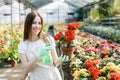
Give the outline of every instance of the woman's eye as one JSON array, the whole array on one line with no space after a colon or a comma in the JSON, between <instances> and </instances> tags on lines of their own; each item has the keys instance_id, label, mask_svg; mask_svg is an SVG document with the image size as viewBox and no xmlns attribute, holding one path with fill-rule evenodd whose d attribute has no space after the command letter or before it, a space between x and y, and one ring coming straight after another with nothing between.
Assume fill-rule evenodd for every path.
<instances>
[{"instance_id":1,"label":"woman's eye","mask_svg":"<svg viewBox=\"0 0 120 80\"><path fill-rule=\"evenodd\" d=\"M36 24L36 22L31 23L34 24Z\"/></svg>"},{"instance_id":2,"label":"woman's eye","mask_svg":"<svg viewBox=\"0 0 120 80\"><path fill-rule=\"evenodd\" d=\"M41 22L37 23L41 25Z\"/></svg>"},{"instance_id":3,"label":"woman's eye","mask_svg":"<svg viewBox=\"0 0 120 80\"><path fill-rule=\"evenodd\" d=\"M37 22L39 23L35 22L31 23L33 24L37 24L41 25L41 22Z\"/></svg>"}]
</instances>

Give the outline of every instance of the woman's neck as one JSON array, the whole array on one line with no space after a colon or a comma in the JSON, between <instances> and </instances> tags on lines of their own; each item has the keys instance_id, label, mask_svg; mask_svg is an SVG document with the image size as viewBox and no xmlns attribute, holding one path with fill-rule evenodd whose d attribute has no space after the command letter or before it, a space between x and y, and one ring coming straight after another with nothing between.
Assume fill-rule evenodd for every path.
<instances>
[{"instance_id":1,"label":"woman's neck","mask_svg":"<svg viewBox=\"0 0 120 80\"><path fill-rule=\"evenodd\" d=\"M35 41L39 39L39 37L37 36L32 36L32 39L29 41Z\"/></svg>"}]
</instances>

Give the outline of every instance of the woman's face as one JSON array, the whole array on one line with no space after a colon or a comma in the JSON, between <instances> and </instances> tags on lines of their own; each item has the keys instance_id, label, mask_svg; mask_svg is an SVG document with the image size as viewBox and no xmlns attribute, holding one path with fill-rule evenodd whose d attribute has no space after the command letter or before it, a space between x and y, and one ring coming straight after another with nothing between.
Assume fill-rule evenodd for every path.
<instances>
[{"instance_id":1,"label":"woman's face","mask_svg":"<svg viewBox=\"0 0 120 80\"><path fill-rule=\"evenodd\" d=\"M41 26L42 28L41 24L41 20L39 16L36 16L34 20L33 19L32 28L32 35L38 35L41 30Z\"/></svg>"}]
</instances>

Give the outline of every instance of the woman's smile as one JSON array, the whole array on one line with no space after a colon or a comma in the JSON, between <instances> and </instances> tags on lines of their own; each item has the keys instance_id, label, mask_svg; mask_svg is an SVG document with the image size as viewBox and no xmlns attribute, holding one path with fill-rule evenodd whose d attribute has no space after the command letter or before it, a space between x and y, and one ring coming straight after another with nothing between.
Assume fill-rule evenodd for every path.
<instances>
[{"instance_id":1,"label":"woman's smile","mask_svg":"<svg viewBox=\"0 0 120 80\"><path fill-rule=\"evenodd\" d=\"M32 24L32 34L34 35L38 35L41 30L41 21L39 17L37 16L36 16Z\"/></svg>"}]
</instances>

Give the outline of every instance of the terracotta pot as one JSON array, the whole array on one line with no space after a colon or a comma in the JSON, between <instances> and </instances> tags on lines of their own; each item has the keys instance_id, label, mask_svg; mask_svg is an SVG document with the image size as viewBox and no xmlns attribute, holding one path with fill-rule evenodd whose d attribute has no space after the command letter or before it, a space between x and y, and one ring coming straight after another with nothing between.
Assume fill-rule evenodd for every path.
<instances>
[{"instance_id":1,"label":"terracotta pot","mask_svg":"<svg viewBox=\"0 0 120 80\"><path fill-rule=\"evenodd\" d=\"M11 66L14 67L16 67L17 63L13 60L11 62Z\"/></svg>"},{"instance_id":2,"label":"terracotta pot","mask_svg":"<svg viewBox=\"0 0 120 80\"><path fill-rule=\"evenodd\" d=\"M75 57L74 56L73 52L75 51L75 47L61 47L62 53L70 57L71 58Z\"/></svg>"}]
</instances>

